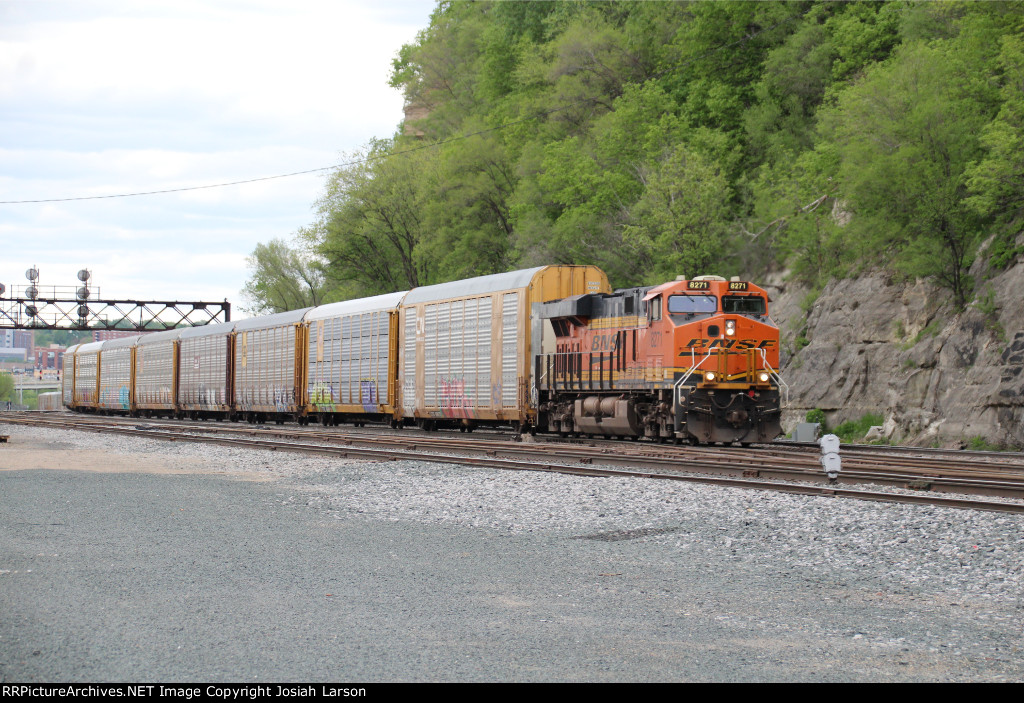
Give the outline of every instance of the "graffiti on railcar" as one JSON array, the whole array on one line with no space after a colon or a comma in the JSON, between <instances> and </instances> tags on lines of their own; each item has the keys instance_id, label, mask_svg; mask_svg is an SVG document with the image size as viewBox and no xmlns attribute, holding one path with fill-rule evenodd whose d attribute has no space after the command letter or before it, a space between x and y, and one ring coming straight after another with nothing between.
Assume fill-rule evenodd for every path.
<instances>
[{"instance_id":1,"label":"graffiti on railcar","mask_svg":"<svg viewBox=\"0 0 1024 703\"><path fill-rule=\"evenodd\" d=\"M439 378L440 394L440 406L444 417L453 418L470 418L473 406L472 401L466 394L465 380L460 378Z\"/></svg>"},{"instance_id":2,"label":"graffiti on railcar","mask_svg":"<svg viewBox=\"0 0 1024 703\"><path fill-rule=\"evenodd\" d=\"M332 409L334 402L334 395L333 386L328 384L319 383L310 387L310 403L321 410L328 410Z\"/></svg>"},{"instance_id":3,"label":"graffiti on railcar","mask_svg":"<svg viewBox=\"0 0 1024 703\"><path fill-rule=\"evenodd\" d=\"M276 388L273 391L273 404L277 412L286 412L289 410L290 394L286 389Z\"/></svg>"},{"instance_id":4,"label":"graffiti on railcar","mask_svg":"<svg viewBox=\"0 0 1024 703\"><path fill-rule=\"evenodd\" d=\"M376 412L378 400L376 382L373 380L360 380L360 400L364 410L369 413Z\"/></svg>"}]
</instances>

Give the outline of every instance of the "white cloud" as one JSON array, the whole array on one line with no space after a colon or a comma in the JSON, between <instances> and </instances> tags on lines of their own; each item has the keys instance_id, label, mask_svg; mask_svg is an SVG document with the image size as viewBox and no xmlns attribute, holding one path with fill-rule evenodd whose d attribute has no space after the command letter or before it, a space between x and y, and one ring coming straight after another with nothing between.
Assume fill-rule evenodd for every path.
<instances>
[{"instance_id":1,"label":"white cloud","mask_svg":"<svg viewBox=\"0 0 1024 703\"><path fill-rule=\"evenodd\" d=\"M392 57L427 24L431 2L218 1L0 0L0 171L0 200L27 200L106 195L222 183L329 166L373 137L391 136L401 119L402 96L386 84ZM39 204L0 205L0 282L19 284L27 266L38 265L47 284L73 285L78 268L91 267L106 296L121 298L238 299L246 277L245 258L259 242L289 235L312 220L312 206L322 187L322 173L228 187L140 197Z\"/></svg>"}]
</instances>

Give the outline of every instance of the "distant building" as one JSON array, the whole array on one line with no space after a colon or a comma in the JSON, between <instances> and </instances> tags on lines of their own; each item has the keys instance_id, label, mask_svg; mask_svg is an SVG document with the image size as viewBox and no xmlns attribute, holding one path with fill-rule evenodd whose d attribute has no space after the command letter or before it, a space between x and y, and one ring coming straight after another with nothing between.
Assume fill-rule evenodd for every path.
<instances>
[{"instance_id":1,"label":"distant building","mask_svg":"<svg viewBox=\"0 0 1024 703\"><path fill-rule=\"evenodd\" d=\"M63 356L66 348L52 343L49 347L38 347L34 349L34 359L35 367L40 370L51 370L62 371L63 367Z\"/></svg>"},{"instance_id":2,"label":"distant building","mask_svg":"<svg viewBox=\"0 0 1024 703\"><path fill-rule=\"evenodd\" d=\"M0 361L17 361L24 362L27 358L28 350L23 348L8 348L0 347Z\"/></svg>"},{"instance_id":3,"label":"distant building","mask_svg":"<svg viewBox=\"0 0 1024 703\"><path fill-rule=\"evenodd\" d=\"M0 349L8 349L17 348L25 350L34 348L34 330L23 330L5 329L0 331Z\"/></svg>"}]
</instances>

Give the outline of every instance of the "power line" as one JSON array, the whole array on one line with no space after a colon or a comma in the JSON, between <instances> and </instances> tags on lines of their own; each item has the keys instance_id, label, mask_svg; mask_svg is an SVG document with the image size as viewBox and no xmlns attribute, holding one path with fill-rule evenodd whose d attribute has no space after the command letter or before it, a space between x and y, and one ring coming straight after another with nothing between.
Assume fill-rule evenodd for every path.
<instances>
[{"instance_id":1,"label":"power line","mask_svg":"<svg viewBox=\"0 0 1024 703\"><path fill-rule=\"evenodd\" d=\"M370 162L377 159L385 159L447 144L507 128L608 97L602 95L585 98L553 109L536 112L523 118L474 132L378 156L373 156L335 165L275 175L228 182L186 187L105 195L26 200L0 201L2 205L50 203L123 198L193 191L234 186L323 172ZM746 43L760 35L803 16L807 12L796 15L792 15L771 26L752 33L732 42L718 46L702 55L668 67L650 76L647 80L654 80L662 77L671 71L677 70L720 51Z\"/></svg>"},{"instance_id":2,"label":"power line","mask_svg":"<svg viewBox=\"0 0 1024 703\"><path fill-rule=\"evenodd\" d=\"M121 198L182 192L225 187L278 179L327 171L365 163L378 159L389 158L443 145L511 127L521 123L541 118L585 103L594 101L605 96L596 96L548 110L535 113L520 119L493 127L431 143L421 145L400 151L377 156L372 156L330 166L288 173L229 182L177 188L117 194L29 200L0 201L0 204L22 204L63 202Z\"/></svg>"}]
</instances>

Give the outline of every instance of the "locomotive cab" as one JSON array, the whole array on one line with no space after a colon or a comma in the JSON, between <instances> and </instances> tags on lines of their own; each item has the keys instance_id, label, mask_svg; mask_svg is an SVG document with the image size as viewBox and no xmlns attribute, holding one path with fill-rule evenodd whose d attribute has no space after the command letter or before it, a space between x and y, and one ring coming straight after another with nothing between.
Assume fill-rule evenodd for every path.
<instances>
[{"instance_id":1,"label":"locomotive cab","mask_svg":"<svg viewBox=\"0 0 1024 703\"><path fill-rule=\"evenodd\" d=\"M778 375L779 330L768 314L768 294L750 282L705 275L689 280L682 278L655 287L622 289L611 294L582 296L541 306L540 316L550 320L557 339L556 353L537 359L541 418L550 431L706 442L769 442L781 433L780 396L784 385Z\"/></svg>"},{"instance_id":2,"label":"locomotive cab","mask_svg":"<svg viewBox=\"0 0 1024 703\"><path fill-rule=\"evenodd\" d=\"M766 442L781 434L781 393L784 386L776 371L779 360L779 330L768 314L766 291L748 282L704 276L692 280L674 282L661 295L666 298L669 321L674 327L673 349L681 361L674 373L673 398L675 429L693 440L708 442Z\"/></svg>"}]
</instances>

